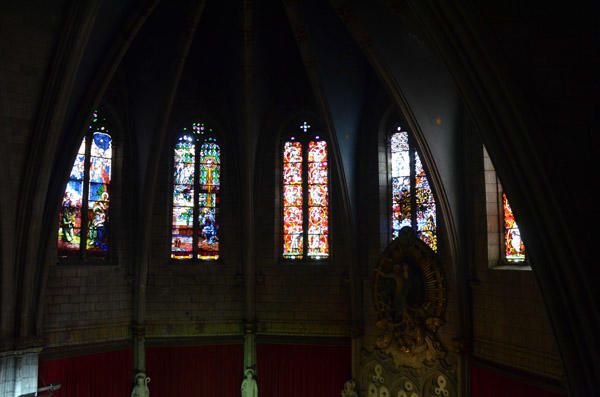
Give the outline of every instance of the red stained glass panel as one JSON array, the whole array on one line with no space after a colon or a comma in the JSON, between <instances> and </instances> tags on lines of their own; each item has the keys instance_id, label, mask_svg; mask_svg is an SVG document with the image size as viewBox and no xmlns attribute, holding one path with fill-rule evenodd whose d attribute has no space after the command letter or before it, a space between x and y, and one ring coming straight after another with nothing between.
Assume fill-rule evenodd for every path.
<instances>
[{"instance_id":1,"label":"red stained glass panel","mask_svg":"<svg viewBox=\"0 0 600 397\"><path fill-rule=\"evenodd\" d=\"M303 203L302 172L302 144L298 142L289 141L284 144L283 157L283 230L284 235L283 242L283 257L290 259L299 259L303 257L303 216L302 207Z\"/></svg>"},{"instance_id":2,"label":"red stained glass panel","mask_svg":"<svg viewBox=\"0 0 600 397\"><path fill-rule=\"evenodd\" d=\"M308 236L308 257L316 259L322 259L327 257L329 253L328 236L328 187L327 182L328 178L327 159L328 161L327 143L324 141L313 141L309 141L308 148Z\"/></svg>"},{"instance_id":3,"label":"red stained glass panel","mask_svg":"<svg viewBox=\"0 0 600 397\"><path fill-rule=\"evenodd\" d=\"M308 173L309 183L316 184L327 184L328 180L328 164L324 161L325 162L308 163Z\"/></svg>"},{"instance_id":4,"label":"red stained glass panel","mask_svg":"<svg viewBox=\"0 0 600 397\"><path fill-rule=\"evenodd\" d=\"M505 257L508 262L521 262L525 260L525 248L523 240L522 240L520 231L509 203L506 194L503 194L504 231L504 240Z\"/></svg>"},{"instance_id":5,"label":"red stained glass panel","mask_svg":"<svg viewBox=\"0 0 600 397\"><path fill-rule=\"evenodd\" d=\"M293 206L302 206L302 185L284 185L284 207Z\"/></svg>"}]
</instances>

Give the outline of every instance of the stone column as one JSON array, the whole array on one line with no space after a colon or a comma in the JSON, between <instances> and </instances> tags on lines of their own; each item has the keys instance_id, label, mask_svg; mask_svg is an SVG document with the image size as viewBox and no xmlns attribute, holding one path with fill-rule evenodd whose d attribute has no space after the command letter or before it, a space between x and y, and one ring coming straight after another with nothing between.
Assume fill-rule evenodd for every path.
<instances>
[{"instance_id":1,"label":"stone column","mask_svg":"<svg viewBox=\"0 0 600 397\"><path fill-rule=\"evenodd\" d=\"M256 345L255 341L256 327L256 299L255 295L256 287L255 238L254 201L255 157L257 137L255 99L255 65L254 61L255 43L254 4L253 0L243 0L243 91L244 95L243 108L243 120L244 128L242 134L243 149L241 159L241 166L243 170L241 177L242 221L242 227L244 231L242 255L244 278L245 299L244 306L244 370L249 367L256 368Z\"/></svg>"},{"instance_id":2,"label":"stone column","mask_svg":"<svg viewBox=\"0 0 600 397\"><path fill-rule=\"evenodd\" d=\"M362 337L359 333L352 336L351 345L352 374L352 378L358 382L360 370L360 360L362 344Z\"/></svg>"},{"instance_id":3,"label":"stone column","mask_svg":"<svg viewBox=\"0 0 600 397\"><path fill-rule=\"evenodd\" d=\"M256 368L256 342L255 323L251 322L246 322L244 326L244 370L247 368Z\"/></svg>"}]
</instances>

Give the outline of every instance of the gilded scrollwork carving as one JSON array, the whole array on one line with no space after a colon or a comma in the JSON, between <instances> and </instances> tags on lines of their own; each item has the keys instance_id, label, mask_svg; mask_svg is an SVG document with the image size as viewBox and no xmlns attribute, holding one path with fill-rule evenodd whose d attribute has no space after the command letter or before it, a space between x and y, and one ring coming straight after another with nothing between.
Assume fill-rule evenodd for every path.
<instances>
[{"instance_id":1,"label":"gilded scrollwork carving","mask_svg":"<svg viewBox=\"0 0 600 397\"><path fill-rule=\"evenodd\" d=\"M380 330L380 335L376 342L376 348L392 357L397 367L406 366L414 368L434 365L444 360L446 352L437 337L437 331L444 323L444 317L447 295L445 278L435 253L415 235L412 229L405 227L385 251L375 269L373 290L375 307L377 318L376 327Z\"/></svg>"}]
</instances>

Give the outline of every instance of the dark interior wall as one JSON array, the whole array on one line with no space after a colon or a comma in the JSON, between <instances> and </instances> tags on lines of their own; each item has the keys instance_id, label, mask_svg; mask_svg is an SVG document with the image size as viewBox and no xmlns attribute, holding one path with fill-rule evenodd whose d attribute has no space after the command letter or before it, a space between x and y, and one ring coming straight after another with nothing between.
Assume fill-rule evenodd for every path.
<instances>
[{"instance_id":1,"label":"dark interior wall","mask_svg":"<svg viewBox=\"0 0 600 397\"><path fill-rule=\"evenodd\" d=\"M57 43L57 39L64 21L64 6L66 2L58 2L54 4L2 4L0 19L3 31L0 52L4 61L0 67L0 143L0 153L6 161L6 168L1 177L3 189L1 201L2 270L1 277L2 281L1 290L2 313L0 335L4 338L12 338L15 331L15 321L16 303L19 295L15 261L20 256L13 248L17 243L15 228L20 203L19 192L23 181L29 148L36 122L36 115L47 83L46 79Z\"/></svg>"},{"instance_id":2,"label":"dark interior wall","mask_svg":"<svg viewBox=\"0 0 600 397\"><path fill-rule=\"evenodd\" d=\"M465 133L465 188L471 192L468 220L465 232L473 248L472 254L473 262L471 287L473 347L473 357L504 366L518 369L560 382L564 382L564 372L552 328L547 315L539 287L533 271L530 266L508 268L499 265L498 260L504 247L489 243L492 223L498 224L502 221L498 212L496 199L489 186L496 188L496 177L489 158L484 159L483 149L480 137L474 129L468 127Z\"/></svg>"},{"instance_id":3,"label":"dark interior wall","mask_svg":"<svg viewBox=\"0 0 600 397\"><path fill-rule=\"evenodd\" d=\"M347 267L341 260L337 250L342 249L340 222L340 200L339 193L330 182L330 258L322 263L286 262L281 259L281 192L281 159L283 139L289 131L297 131L300 120L307 118L316 129L324 125L315 112L302 112L296 118L282 117L286 112L265 123L259 146L258 156L260 160L257 172L260 178L256 185L256 194L260 199L255 207L257 223L257 266L258 278L257 282L256 305L259 333L274 334L348 336L350 317L348 273ZM334 164L337 160L329 150L330 179L336 178Z\"/></svg>"},{"instance_id":4,"label":"dark interior wall","mask_svg":"<svg viewBox=\"0 0 600 397\"><path fill-rule=\"evenodd\" d=\"M237 188L239 184L239 149L238 144L240 132L236 103L239 103L239 91L235 89L239 81L239 56L240 34L227 30L226 15L234 21L237 10L233 5L213 2L204 8L202 20L195 35L179 82L171 116L166 129L165 145L155 152L159 163L152 217L151 248L147 296L147 336L152 337L184 337L240 334L241 330L243 282L241 275L241 237L239 221L241 205ZM220 212L220 257L218 262L181 262L170 259L172 214L173 164L173 150L177 137L185 127L190 130L192 123L202 121L215 131L222 150Z\"/></svg>"},{"instance_id":5,"label":"dark interior wall","mask_svg":"<svg viewBox=\"0 0 600 397\"><path fill-rule=\"evenodd\" d=\"M517 107L525 103L523 114L535 122L522 134L524 145L511 148L495 141L492 132L481 131L508 191L514 192L514 208L532 242L536 252L561 258L561 272L549 274L544 268L559 267L553 262L539 262L539 272L516 276L490 271L479 261L481 285L474 288L475 338L490 338L504 343L535 345L549 361L556 358L549 331L539 306L543 301L556 311L563 299L566 309L551 316L555 330L569 325L574 332L558 334L559 339L576 342L579 349L562 347L564 360L583 350L590 356L597 356L596 341L591 335L598 318L595 295L590 287L598 276L587 259L594 229L588 225L597 214L591 194L581 193L598 178L591 160L599 147L592 133L597 119L594 104L595 48L587 21L592 12L563 13L564 9L551 7L539 12L532 6L509 2L490 6L474 6L488 35L496 37L493 62L509 76L511 89L516 87ZM72 135L74 122L64 122L63 116L69 106L39 112L48 87L63 82L52 78L50 65L61 60L53 55L67 10L64 4L33 5L27 3L2 6L3 37L1 50L7 60L0 67L2 80L0 149L8 170L2 174L2 337L11 345L15 337L36 334L29 322L15 326L16 319L34 317L28 297L35 290L25 279L40 277L44 267L28 258L38 256L39 228L32 226L32 235L14 233L30 221L35 225L43 218L43 201L56 202L54 193L46 195L45 183L33 184L44 198L32 204L22 204L33 200L32 188L22 189L30 180L26 173L41 174L53 169L64 154L61 150L32 167L28 159L48 142ZM360 24L369 28L370 49L389 76L393 76L389 91L399 90L406 99L428 147L455 220L468 220L471 214L460 214L461 185L456 130L459 102L448 74L404 23L378 4L367 7L356 3ZM169 323L191 322L173 334L232 332L241 307L237 234L232 235L230 259L225 260L226 283L213 270L175 270L167 266L169 211L170 147L165 147L159 162L165 167L158 176L154 220L148 316L158 324L155 335L170 335ZM276 267L277 244L260 242L258 287L264 316L300 324L304 315L316 325L331 319L318 303L326 303L335 316L326 332L337 334L349 311L344 263L331 266L335 270L311 269L303 276ZM49 308L42 322L47 329L64 326L110 328L129 314L129 263L119 262L119 268L85 269L57 268L50 262L49 280L40 306ZM180 29L161 31L162 23L178 28L185 10L171 5L171 10L160 9L160 19L148 25L147 42L130 52L122 72L127 76L132 134L136 134L136 153L139 203L148 192L143 189L145 167L152 155L150 147L165 91L163 84L176 51L169 43L178 41ZM272 171L277 154L275 147L257 177L257 195L267 203L258 205L257 238L276 229L277 197L272 196L279 177ZM543 214L555 215L566 249L542 243L544 231L531 209L538 206ZM556 370L498 352L484 353L480 344L479 356L555 377ZM84 59L70 101L77 101L93 74L87 68L102 57L94 53ZM53 337L57 344L91 342L125 337L124 325L112 336L105 330L81 339ZM203 329L201 317L217 322L216 307L223 309L229 328ZM317 108L311 103L283 105L276 103L264 107L265 118L278 106L286 112L274 112L277 119L294 107ZM106 30L90 37L90 45L101 50L110 33ZM533 313L538 325L516 330L509 324L531 319ZM526 170L541 162L544 173L532 178ZM189 299L194 308L210 307L213 312L186 313ZM273 123L265 129L267 147L279 124ZM374 234L382 231L371 218L363 224ZM293 286L300 300L288 301L286 286ZM123 20L100 13L98 22L111 23ZM201 105L219 121L228 115ZM212 298L225 294L230 301L217 305ZM541 295L534 290L534 276L540 279L542 287ZM545 183L552 188L546 200L540 193ZM230 218L223 226L239 231L239 226ZM235 219L237 203L225 203ZM105 289L114 287L116 303L107 295ZM228 99L217 98L218 107L225 110ZM187 102L196 107L194 100L182 98L176 107ZM50 113L59 122L55 123L44 119ZM370 203L358 196L359 207ZM223 129L231 132L230 123L223 122ZM303 97L312 96L310 89L302 92ZM167 128L179 129L178 120ZM275 87L283 78L270 80ZM366 257L376 258L376 248ZM593 364L580 373L594 371ZM501 156L512 151L519 156ZM235 171L227 171L233 181ZM467 229L459 225L458 234ZM151 37L163 38L153 43Z\"/></svg>"},{"instance_id":6,"label":"dark interior wall","mask_svg":"<svg viewBox=\"0 0 600 397\"><path fill-rule=\"evenodd\" d=\"M456 85L444 65L419 36L413 22L393 12L380 2L363 3L359 2L348 2L347 7L354 23L348 25L356 38L367 43L363 44L372 55L370 59L372 66L393 98L395 105L408 122L414 121L415 125L410 125L423 153L431 153L425 156L425 165L438 172L440 179L437 183L433 181L439 197L447 203L450 213L446 214L451 222L448 226L457 229L448 231L453 234L460 229L461 214L460 155L458 145L460 141L460 124L461 106ZM409 106L403 106L400 97ZM454 237L460 238L460 233Z\"/></svg>"},{"instance_id":7,"label":"dark interior wall","mask_svg":"<svg viewBox=\"0 0 600 397\"><path fill-rule=\"evenodd\" d=\"M235 193L237 158L228 150L231 146L230 136L232 129L215 127L221 143L222 151L222 186L220 210L221 254L218 262L179 262L170 259L171 218L173 171L173 146L177 135L184 126L190 128L192 122L202 117L180 117L177 121L169 125L168 144L161 150L160 171L157 182L156 200L153 212L152 248L147 297L148 307L148 336L155 337L240 334L243 285L240 270L240 259L241 247L238 230L239 198ZM202 112L186 114L202 116Z\"/></svg>"},{"instance_id":8,"label":"dark interior wall","mask_svg":"<svg viewBox=\"0 0 600 397\"><path fill-rule=\"evenodd\" d=\"M370 72L366 61L350 35L331 7L324 2L312 1L306 1L298 9L298 17L301 22L307 36L315 68L319 77L317 83L322 91L323 98L328 109L328 116L339 147L345 186L353 219L356 213L356 199L360 191L357 184L356 175L356 157L360 155L360 150L357 146L357 140L361 132L359 128L361 116L361 109L365 100L366 78Z\"/></svg>"},{"instance_id":9,"label":"dark interior wall","mask_svg":"<svg viewBox=\"0 0 600 397\"><path fill-rule=\"evenodd\" d=\"M599 180L591 158L598 150L598 143L591 131L597 123L597 101L595 97L597 59L594 55L598 46L597 26L593 16L597 14L598 3L583 3L576 7L564 7L557 5L541 9L532 3L500 2L492 4L474 4L472 9L436 9L453 23L463 18L465 31L446 32L452 39L438 41L439 45L447 46L446 57L449 66L460 82L473 117L477 119L480 134L489 151L505 189L511 198L511 204L528 245L533 268L560 353L571 394L584 395L597 388L599 353L598 341L595 331L600 320L597 289L598 275L592 258L589 221L598 217L593 196L581 193L581 187ZM438 24L442 31L448 25ZM478 65L473 67L466 66L470 62ZM469 52L460 50L465 45Z\"/></svg>"}]
</instances>

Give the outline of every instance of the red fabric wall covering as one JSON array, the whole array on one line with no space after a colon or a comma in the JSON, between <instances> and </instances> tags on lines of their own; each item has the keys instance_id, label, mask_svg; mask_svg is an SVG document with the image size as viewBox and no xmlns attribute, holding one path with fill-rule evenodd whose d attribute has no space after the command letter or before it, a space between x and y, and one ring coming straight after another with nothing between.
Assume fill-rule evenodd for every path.
<instances>
[{"instance_id":1,"label":"red fabric wall covering","mask_svg":"<svg viewBox=\"0 0 600 397\"><path fill-rule=\"evenodd\" d=\"M39 386L61 383L62 387L53 396L58 397L98 397L129 396L132 389L132 352L130 348L121 350L57 359L39 359L38 382Z\"/></svg>"},{"instance_id":2,"label":"red fabric wall covering","mask_svg":"<svg viewBox=\"0 0 600 397\"><path fill-rule=\"evenodd\" d=\"M528 384L490 369L473 366L471 372L471 393L472 397L565 397L567 394L546 390L535 385Z\"/></svg>"},{"instance_id":3,"label":"red fabric wall covering","mask_svg":"<svg viewBox=\"0 0 600 397\"><path fill-rule=\"evenodd\" d=\"M203 397L239 397L241 381L243 380L243 348L241 344L231 345L193 346L181 347L147 347L146 367L151 380L149 387L152 397L196 396Z\"/></svg>"},{"instance_id":4,"label":"red fabric wall covering","mask_svg":"<svg viewBox=\"0 0 600 397\"><path fill-rule=\"evenodd\" d=\"M351 377L351 346L292 345L278 344L258 344L257 349L257 376L259 395L265 397L339 397L344 382Z\"/></svg>"}]
</instances>

